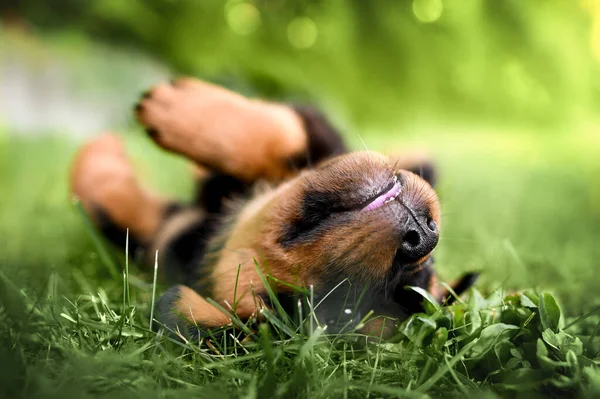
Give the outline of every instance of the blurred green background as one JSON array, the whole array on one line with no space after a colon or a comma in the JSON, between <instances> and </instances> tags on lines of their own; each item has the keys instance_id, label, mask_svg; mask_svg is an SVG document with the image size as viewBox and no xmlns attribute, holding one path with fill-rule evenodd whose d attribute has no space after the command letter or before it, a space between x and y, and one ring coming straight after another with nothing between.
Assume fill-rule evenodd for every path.
<instances>
[{"instance_id":1,"label":"blurred green background","mask_svg":"<svg viewBox=\"0 0 600 399\"><path fill-rule=\"evenodd\" d=\"M310 1L258 0L254 1L134 0L53 0L42 2L30 0L10 0L1 4L4 26L19 27L40 41L38 51L74 63L84 57L97 66L73 73L87 75L87 80L110 85L112 80L127 96L135 80L125 70L127 64L138 63L145 54L160 62L172 74L191 74L233 85L250 92L271 97L302 99L321 104L355 129L379 127L395 128L399 125L457 121L536 122L550 127L594 116L599 100L598 63L594 56L594 18L597 8L594 1L442 0L369 1L353 0Z\"/></svg>"},{"instance_id":2,"label":"blurred green background","mask_svg":"<svg viewBox=\"0 0 600 399\"><path fill-rule=\"evenodd\" d=\"M294 1L272 0L4 0L0 2L0 397L180 397L192 393L217 398L215 387L252 398L271 352L254 349L247 359L226 360L222 369L205 368L204 351L192 362L178 347L168 352L157 336L145 331L151 300L151 275L131 266L132 307L126 306L121 273L113 273L69 195L68 169L75 150L86 138L112 128L122 136L142 179L160 192L186 200L193 190L188 163L155 148L132 118L131 108L143 91L157 82L183 75L199 76L246 94L284 101L307 102L321 107L337 123L352 146L391 153L414 149L429 152L440 168L438 189L442 204L441 240L435 253L440 278L447 281L471 269L483 271L476 288L501 300L503 292L531 288L555 293L568 320L600 307L600 107L600 1L548 0L316 0ZM328 360L311 374L314 395L332 397L325 381L363 384L383 383L404 388L416 369L413 354L398 353L376 374L381 346L362 361ZM293 345L290 353L277 358L281 381L299 375ZM447 377L437 389L464 398L465 386ZM585 341L589 351L600 327L589 319ZM529 397L530 377L521 375L523 395ZM125 322L135 326L135 332L119 330ZM124 267L123 254L116 254L117 269Z\"/></svg>"},{"instance_id":3,"label":"blurred green background","mask_svg":"<svg viewBox=\"0 0 600 399\"><path fill-rule=\"evenodd\" d=\"M188 74L223 84L246 94L319 105L341 127L352 146L392 152L418 147L430 152L440 167L439 190L443 206L443 233L437 255L441 277L449 279L466 270L484 270L480 287L485 290L537 287L554 290L573 315L600 302L595 294L600 288L599 269L600 205L598 104L600 100L600 36L596 28L600 10L594 1L451 0L375 1L189 0L48 0L13 0L0 4L2 22L0 46L0 265L24 287L32 288L56 269L68 285L74 269L91 281L91 286L121 286L106 276L79 217L70 205L66 180L69 160L81 139L113 127L123 134L143 177L160 190L185 199L192 186L185 162L155 150L132 120L130 109L143 90L161 80ZM77 283L66 292L78 293Z\"/></svg>"}]
</instances>

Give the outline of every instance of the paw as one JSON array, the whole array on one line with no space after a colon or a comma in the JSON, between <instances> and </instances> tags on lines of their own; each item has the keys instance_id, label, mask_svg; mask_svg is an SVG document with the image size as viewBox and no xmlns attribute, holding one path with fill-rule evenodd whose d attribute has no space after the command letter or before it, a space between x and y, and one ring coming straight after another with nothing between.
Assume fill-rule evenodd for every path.
<instances>
[{"instance_id":1,"label":"paw","mask_svg":"<svg viewBox=\"0 0 600 399\"><path fill-rule=\"evenodd\" d=\"M90 216L94 216L100 208L107 217L120 218L121 209L119 205L120 199L128 196L128 191L136 184L132 168L127 159L121 142L115 135L105 134L86 143L79 151L75 158L71 172L71 187L72 193L82 204Z\"/></svg>"},{"instance_id":2,"label":"paw","mask_svg":"<svg viewBox=\"0 0 600 399\"><path fill-rule=\"evenodd\" d=\"M182 336L186 339L197 337L199 332L197 328L189 321L178 306L182 293L183 286L177 285L170 288L164 293L161 296L156 303L154 320L152 325L154 330L159 330L162 326L171 335L175 337Z\"/></svg>"},{"instance_id":3,"label":"paw","mask_svg":"<svg viewBox=\"0 0 600 399\"><path fill-rule=\"evenodd\" d=\"M133 168L126 156L122 143L115 135L106 134L91 140L83 146L77 154L72 167L70 180L72 193L82 204L88 214L100 230L112 241L123 246L125 242L125 232L128 227L133 236L141 241L145 241L151 237L159 223L162 214L163 202L145 192L139 185L136 179Z\"/></svg>"},{"instance_id":4,"label":"paw","mask_svg":"<svg viewBox=\"0 0 600 399\"><path fill-rule=\"evenodd\" d=\"M177 81L159 84L145 93L135 107L135 113L138 120L145 127L150 137L165 149L192 157L202 153L202 146L210 146L214 136L224 129L219 128L218 124L223 123L228 124L227 120L235 117L230 111L239 108L243 108L248 101L237 94L207 83L191 79L181 79Z\"/></svg>"},{"instance_id":5,"label":"paw","mask_svg":"<svg viewBox=\"0 0 600 399\"><path fill-rule=\"evenodd\" d=\"M287 171L286 159L306 149L306 135L303 130L302 124L295 112L286 106L250 100L238 94L218 86L192 79L181 79L174 82L160 84L146 93L135 107L135 114L140 123L145 126L150 137L160 146L167 150L181 154L198 163L216 171L249 181L253 181L261 177L279 177Z\"/></svg>"},{"instance_id":6,"label":"paw","mask_svg":"<svg viewBox=\"0 0 600 399\"><path fill-rule=\"evenodd\" d=\"M475 284L481 274L478 272L470 272L466 273L456 280L450 285L452 289L456 295L460 296L464 293ZM458 299L451 293L444 289L441 295L441 303L445 298L445 303L449 305L456 301Z\"/></svg>"},{"instance_id":7,"label":"paw","mask_svg":"<svg viewBox=\"0 0 600 399\"><path fill-rule=\"evenodd\" d=\"M214 329L228 325L231 323L230 317L213 306L195 291L188 287L183 285L176 285L167 290L159 299L156 304L155 311L155 319L159 322L157 326L164 326L167 331L172 335L181 337L187 339L200 336L204 336L209 329Z\"/></svg>"}]
</instances>

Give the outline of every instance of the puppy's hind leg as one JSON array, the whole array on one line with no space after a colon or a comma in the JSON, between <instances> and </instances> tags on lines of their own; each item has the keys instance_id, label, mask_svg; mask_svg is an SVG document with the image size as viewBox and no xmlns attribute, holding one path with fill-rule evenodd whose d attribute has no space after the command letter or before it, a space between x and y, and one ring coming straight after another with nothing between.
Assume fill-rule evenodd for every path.
<instances>
[{"instance_id":1,"label":"puppy's hind leg","mask_svg":"<svg viewBox=\"0 0 600 399\"><path fill-rule=\"evenodd\" d=\"M78 152L72 166L70 181L72 194L80 200L88 215L107 239L120 246L125 246L126 228L130 231L130 243L137 246L144 246L151 242L158 229L161 222L170 205L168 201L151 193L139 184L134 173L133 168L126 156L122 143L115 135L105 134L86 143Z\"/></svg>"},{"instance_id":2,"label":"puppy's hind leg","mask_svg":"<svg viewBox=\"0 0 600 399\"><path fill-rule=\"evenodd\" d=\"M107 134L92 140L83 146L76 156L71 173L71 188L73 195L80 200L88 215L99 230L108 240L120 247L124 247L126 240L126 232L129 228L130 255L140 249L143 263L149 266L154 259L154 253L158 249L161 274L173 281L186 281L193 278L198 263L202 258L207 240L214 232L216 220L199 207L192 205L184 205L158 196L143 187L135 176L132 165L127 158L122 144L116 136Z\"/></svg>"}]
</instances>

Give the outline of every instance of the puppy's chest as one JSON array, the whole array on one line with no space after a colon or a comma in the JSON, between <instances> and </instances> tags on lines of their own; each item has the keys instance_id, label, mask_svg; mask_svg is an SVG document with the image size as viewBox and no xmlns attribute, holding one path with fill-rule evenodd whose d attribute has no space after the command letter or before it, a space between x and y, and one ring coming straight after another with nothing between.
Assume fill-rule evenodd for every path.
<instances>
[{"instance_id":1,"label":"puppy's chest","mask_svg":"<svg viewBox=\"0 0 600 399\"><path fill-rule=\"evenodd\" d=\"M263 261L260 249L266 222L260 213L269 197L269 192L265 192L246 199L238 199L227 204L226 211L218 216L217 228L210 237L206 237L207 243L202 257L198 259L195 274L196 281L195 288L205 295L209 295L217 299L225 299L230 300L231 293L239 286L241 293L252 284L258 289L260 285L260 280L257 275L256 266Z\"/></svg>"}]
</instances>

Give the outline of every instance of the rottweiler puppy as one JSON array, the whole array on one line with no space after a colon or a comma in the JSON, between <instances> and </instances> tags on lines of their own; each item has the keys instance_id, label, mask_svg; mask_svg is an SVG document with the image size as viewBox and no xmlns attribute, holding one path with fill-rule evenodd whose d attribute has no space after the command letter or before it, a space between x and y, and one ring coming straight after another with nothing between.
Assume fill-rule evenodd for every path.
<instances>
[{"instance_id":1,"label":"rottweiler puppy","mask_svg":"<svg viewBox=\"0 0 600 399\"><path fill-rule=\"evenodd\" d=\"M152 264L156 250L162 275L177 284L162 295L157 305L158 319L168 327L190 335L231 324L231 316L209 303L207 297L245 321L257 316L262 308L274 306L269 291L276 292L279 303L291 314L297 307L301 288L310 289L313 309L319 322L327 325L330 333L356 329L367 334L391 336L397 322L422 309L422 297L404 287L415 285L431 292L438 300L453 300L448 293L438 287L431 254L438 242L441 224L439 200L432 186L436 174L430 163L390 158L374 152L349 152L339 133L321 112L313 108L249 99L218 86L188 78L158 85L146 93L135 107L136 118L146 127L149 137L162 148L184 156L204 170L198 177L198 193L191 203L180 203L155 195L140 184L118 138L109 134L91 140L76 155L71 177L72 189L97 227L112 242L123 247L126 229L130 230L130 243L145 254L145 263ZM468 274L453 285L458 296L474 282L476 274ZM370 312L378 317L364 323L360 321Z\"/></svg>"}]
</instances>

